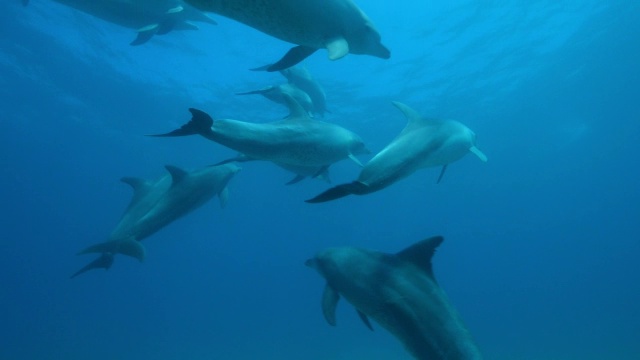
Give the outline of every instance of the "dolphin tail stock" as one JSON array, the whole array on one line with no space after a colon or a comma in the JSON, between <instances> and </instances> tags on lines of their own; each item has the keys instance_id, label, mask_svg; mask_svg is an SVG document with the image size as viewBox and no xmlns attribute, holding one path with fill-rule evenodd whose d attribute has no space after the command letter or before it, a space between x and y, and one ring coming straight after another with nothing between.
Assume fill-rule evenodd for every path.
<instances>
[{"instance_id":1,"label":"dolphin tail stock","mask_svg":"<svg viewBox=\"0 0 640 360\"><path fill-rule=\"evenodd\" d=\"M353 182L339 185L329 189L313 198L304 201L310 203L318 203L330 201L349 195L353 194L360 195L370 192L368 186L363 183L358 181Z\"/></svg>"},{"instance_id":2,"label":"dolphin tail stock","mask_svg":"<svg viewBox=\"0 0 640 360\"><path fill-rule=\"evenodd\" d=\"M98 269L103 268L107 271L113 263L114 259L114 254L112 253L106 252L101 254L98 258L89 263L80 269L70 276L71 280L77 276L93 269Z\"/></svg>"},{"instance_id":3,"label":"dolphin tail stock","mask_svg":"<svg viewBox=\"0 0 640 360\"><path fill-rule=\"evenodd\" d=\"M211 127L214 121L206 112L193 108L189 108L190 113L191 112L192 116L191 120L178 129L172 131L167 133L162 134L158 134L146 135L153 137L173 137L186 136L198 134L206 137L206 136L212 132Z\"/></svg>"},{"instance_id":4,"label":"dolphin tail stock","mask_svg":"<svg viewBox=\"0 0 640 360\"><path fill-rule=\"evenodd\" d=\"M279 60L276 63L255 68L251 69L253 71L263 71L272 72L284 70L293 66L299 63L314 53L318 49L306 46L300 45L292 48Z\"/></svg>"},{"instance_id":5,"label":"dolphin tail stock","mask_svg":"<svg viewBox=\"0 0 640 360\"><path fill-rule=\"evenodd\" d=\"M100 253L121 254L133 257L142 262L145 257L145 248L141 243L133 238L130 238L125 240L114 240L96 244L88 247L79 252L78 255L92 253Z\"/></svg>"}]
</instances>

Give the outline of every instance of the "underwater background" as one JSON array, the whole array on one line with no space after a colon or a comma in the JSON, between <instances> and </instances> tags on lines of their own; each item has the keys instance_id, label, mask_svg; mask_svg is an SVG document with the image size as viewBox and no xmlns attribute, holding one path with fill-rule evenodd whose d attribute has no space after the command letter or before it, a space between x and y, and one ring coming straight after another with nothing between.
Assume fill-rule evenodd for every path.
<instances>
[{"instance_id":1,"label":"underwater background","mask_svg":"<svg viewBox=\"0 0 640 360\"><path fill-rule=\"evenodd\" d=\"M357 246L393 253L436 233L446 238L434 257L434 274L475 338L486 359L640 359L640 1L620 1L356 1L376 25L392 55L389 60L353 55L331 62L322 50L305 60L305 66L324 87L330 112L323 118L358 133L375 154L401 131L407 120L390 102L402 101L427 117L457 119L475 131L487 164L470 155L450 166L441 183L436 185L439 168L425 169L379 192L313 205L302 202L330 187L315 178L285 187L292 174L265 162L248 162L230 184L229 204L222 210L216 199L143 241L148 253L144 263L119 255L109 271L93 271L72 280L68 277L94 257L75 255L80 249L106 239L131 197L131 189L118 180L125 175L153 179L165 174L164 164L196 169L235 155L233 151L201 138L158 139L143 136L174 129L189 119L188 107L199 107L216 117L266 123L284 117L287 109L258 96L238 96L234 93L283 82L281 75L247 70L279 58L291 45L213 13L217 26L203 24L198 31L173 32L136 47L129 46L133 32L48 0L34 0L25 8L17 1L3 0L0 13L0 285L0 359L411 359L398 341L376 323L371 333L346 301L339 302L336 328L327 325L319 308L324 281L303 262L327 246ZM356 179L359 168L347 160L330 167L333 185Z\"/></svg>"}]
</instances>

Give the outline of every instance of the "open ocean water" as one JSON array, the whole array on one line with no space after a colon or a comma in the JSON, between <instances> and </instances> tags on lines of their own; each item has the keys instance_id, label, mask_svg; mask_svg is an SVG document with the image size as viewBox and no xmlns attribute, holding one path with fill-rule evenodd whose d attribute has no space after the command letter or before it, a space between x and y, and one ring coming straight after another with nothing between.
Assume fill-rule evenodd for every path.
<instances>
[{"instance_id":1,"label":"open ocean water","mask_svg":"<svg viewBox=\"0 0 640 360\"><path fill-rule=\"evenodd\" d=\"M229 204L222 210L216 199L144 240L148 255L144 262L118 255L111 270L93 270L70 281L69 276L94 257L74 255L86 246L106 240L131 198L131 189L118 180L125 175L152 179L164 175L166 163L193 170L237 154L233 151L197 136L167 139L143 136L175 129L190 119L189 107L201 108L216 117L263 123L286 117L288 110L261 97L234 95L285 81L279 74L247 70L278 60L291 45L213 13L218 25L200 24L197 31L169 32L137 47L128 46L136 33L49 0L33 0L25 7L17 0L2 0L0 16L0 359L157 359L306 359L311 360L376 359L411 359L400 343L377 323L370 332L345 300L339 302L336 328L325 323L320 306L324 280L303 263L316 252L329 246L356 246L394 253L421 239L438 234L446 238L434 257L435 276L464 320L487 360L640 360L640 1L400 1L358 0L391 51L390 60L355 54L330 62L322 49L303 62L326 92L328 112L323 119L358 133L374 154L358 156L364 163L402 131L407 121L390 101L403 101L426 117L457 119L477 133L477 145L490 159L484 164L471 154L451 165L438 185L439 168L425 169L379 192L316 205L303 202L331 186L314 178L285 187L292 174L267 162L247 162L230 182ZM330 168L332 186L356 179L360 168L346 159Z\"/></svg>"}]
</instances>

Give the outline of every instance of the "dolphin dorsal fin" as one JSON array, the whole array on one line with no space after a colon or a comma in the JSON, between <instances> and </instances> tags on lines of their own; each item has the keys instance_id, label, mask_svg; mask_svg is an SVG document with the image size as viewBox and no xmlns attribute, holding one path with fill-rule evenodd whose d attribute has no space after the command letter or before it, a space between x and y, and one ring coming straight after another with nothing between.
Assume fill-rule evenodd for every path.
<instances>
[{"instance_id":1,"label":"dolphin dorsal fin","mask_svg":"<svg viewBox=\"0 0 640 360\"><path fill-rule=\"evenodd\" d=\"M283 93L283 96L285 100L286 104L290 111L290 113L286 120L293 120L297 121L304 120L311 120L311 119L307 111L289 94Z\"/></svg>"},{"instance_id":2,"label":"dolphin dorsal fin","mask_svg":"<svg viewBox=\"0 0 640 360\"><path fill-rule=\"evenodd\" d=\"M400 251L395 255L400 259L414 264L415 266L424 271L435 281L432 268L432 261L431 261L436 249L444 240L442 236L435 236L416 243Z\"/></svg>"},{"instance_id":3,"label":"dolphin dorsal fin","mask_svg":"<svg viewBox=\"0 0 640 360\"><path fill-rule=\"evenodd\" d=\"M149 183L145 180L140 178L132 177L123 177L122 179L121 177L120 181L129 185L133 188L134 192L144 191L147 187L148 189Z\"/></svg>"},{"instance_id":4,"label":"dolphin dorsal fin","mask_svg":"<svg viewBox=\"0 0 640 360\"><path fill-rule=\"evenodd\" d=\"M432 124L436 124L439 122L436 120L423 118L417 111L410 107L402 103L393 100L392 104L397 108L404 114L408 121L407 125L403 130L400 135L413 130L417 128L423 127Z\"/></svg>"},{"instance_id":5,"label":"dolphin dorsal fin","mask_svg":"<svg viewBox=\"0 0 640 360\"><path fill-rule=\"evenodd\" d=\"M170 165L166 165L165 167L170 174L172 178L172 186L182 181L188 174L187 172L175 166Z\"/></svg>"}]
</instances>

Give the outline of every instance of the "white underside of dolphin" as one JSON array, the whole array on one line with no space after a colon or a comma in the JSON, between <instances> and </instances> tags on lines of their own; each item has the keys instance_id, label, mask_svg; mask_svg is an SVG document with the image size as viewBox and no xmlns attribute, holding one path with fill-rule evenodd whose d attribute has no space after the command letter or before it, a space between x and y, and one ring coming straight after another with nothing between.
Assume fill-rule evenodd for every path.
<instances>
[{"instance_id":1,"label":"white underside of dolphin","mask_svg":"<svg viewBox=\"0 0 640 360\"><path fill-rule=\"evenodd\" d=\"M226 204L228 196L227 183L240 169L236 164L232 163L218 166L212 166L189 172L185 171L173 166L166 166L169 174L154 181L126 177L121 180L133 187L134 193L132 199L116 227L111 234L106 242L93 245L83 250L78 254L101 253L102 256L76 273L72 277L94 268L108 268L113 261L113 255L122 254L134 257L141 261L145 258L145 250L140 241L148 237L172 222L198 208L215 196L219 196L222 207Z\"/></svg>"},{"instance_id":2,"label":"white underside of dolphin","mask_svg":"<svg viewBox=\"0 0 640 360\"><path fill-rule=\"evenodd\" d=\"M269 71L282 70L298 63L318 49L327 49L329 59L334 60L341 58L349 53L358 54L366 54L389 59L390 53L380 42L380 36L368 17L350 0L190 0L185 1L203 11L213 12L240 22L279 39L298 45L290 50L280 61L264 68Z\"/></svg>"},{"instance_id":3,"label":"white underside of dolphin","mask_svg":"<svg viewBox=\"0 0 640 360\"><path fill-rule=\"evenodd\" d=\"M329 201L351 194L362 195L380 190L412 174L419 169L438 166L443 166L438 182L443 175L447 165L460 159L470 152L476 155L481 161L487 161L487 157L475 146L475 134L468 128L459 122L451 120L442 121L422 118L416 111L401 103L396 102L392 103L405 114L408 120L408 124L398 136L364 166L357 180L351 183L336 186L307 201L313 203Z\"/></svg>"},{"instance_id":4,"label":"white underside of dolphin","mask_svg":"<svg viewBox=\"0 0 640 360\"><path fill-rule=\"evenodd\" d=\"M438 236L421 241L395 254L391 254L350 247L332 248L322 251L305 263L309 266L315 268L326 281L326 285L322 299L322 310L326 320L331 325L336 326L336 307L340 298L343 297L354 306L367 327L371 328L370 317L395 336L416 359L425 360L449 359L462 360L482 360L482 355L459 315L450 303L446 295L437 282L433 274L431 259L436 249L444 239Z\"/></svg>"}]
</instances>

